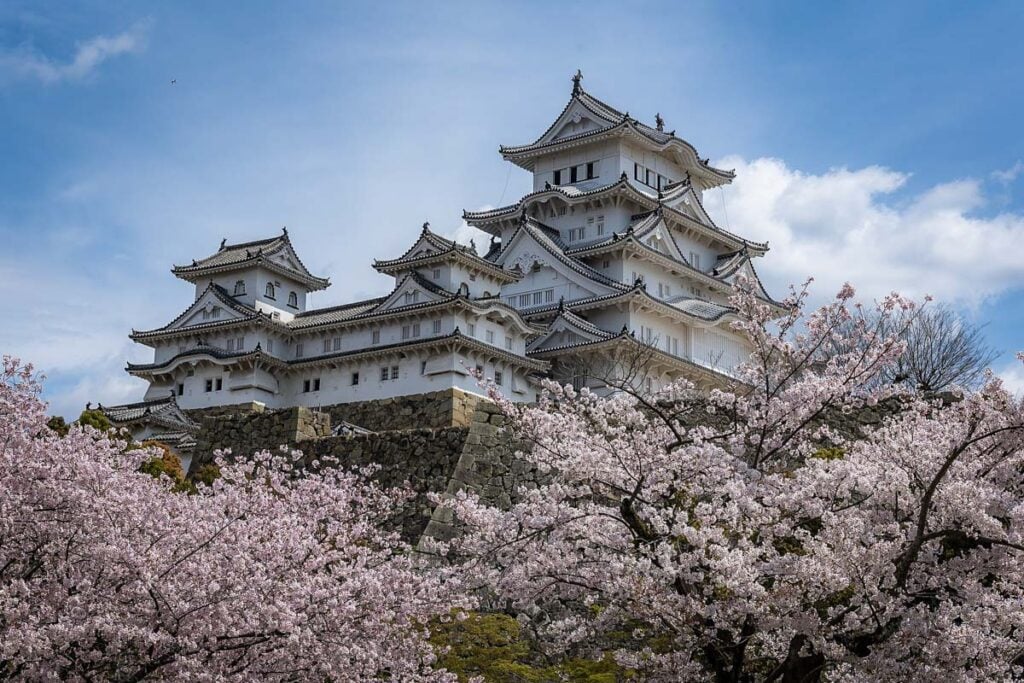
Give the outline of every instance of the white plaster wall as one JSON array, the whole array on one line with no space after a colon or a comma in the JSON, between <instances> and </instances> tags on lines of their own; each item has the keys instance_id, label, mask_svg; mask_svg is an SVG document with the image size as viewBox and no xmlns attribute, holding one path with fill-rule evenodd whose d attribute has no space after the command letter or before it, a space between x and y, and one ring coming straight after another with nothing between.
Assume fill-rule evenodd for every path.
<instances>
[{"instance_id":1,"label":"white plaster wall","mask_svg":"<svg viewBox=\"0 0 1024 683\"><path fill-rule=\"evenodd\" d=\"M582 188L611 184L619 177L618 144L612 141L604 141L541 157L535 160L533 184L534 192L543 189L546 181L554 184L553 171L594 161L597 178L589 181L579 181L575 185ZM568 175L564 174L562 185L569 185Z\"/></svg>"}]
</instances>

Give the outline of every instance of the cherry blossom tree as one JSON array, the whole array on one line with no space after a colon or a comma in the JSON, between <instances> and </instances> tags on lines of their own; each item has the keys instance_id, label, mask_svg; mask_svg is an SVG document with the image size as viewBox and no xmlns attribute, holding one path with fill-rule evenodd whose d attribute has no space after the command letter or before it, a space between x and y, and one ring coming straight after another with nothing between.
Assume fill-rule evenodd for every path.
<instances>
[{"instance_id":1,"label":"cherry blossom tree","mask_svg":"<svg viewBox=\"0 0 1024 683\"><path fill-rule=\"evenodd\" d=\"M384 531L383 521L404 502L405 494L374 488L357 475L324 462L298 474L293 453L262 453L244 462L222 463L222 477L192 495L173 491L173 481L138 472L141 463L155 454L91 428L74 426L63 439L49 429L31 367L5 357L0 385L0 679L136 681L146 679L244 680L452 680L451 675L435 671L424 625L461 604L454 578L444 569L419 567L397 535Z\"/></svg>"},{"instance_id":2,"label":"cherry blossom tree","mask_svg":"<svg viewBox=\"0 0 1024 683\"><path fill-rule=\"evenodd\" d=\"M639 669L649 680L814 681L1000 680L1023 674L1024 610L1024 405L991 376L980 390L941 396L905 393L876 381L903 353L902 331L892 320L913 321L914 305L894 294L865 311L847 285L829 305L805 315L806 285L786 299L784 318L742 284L734 300L743 321L733 325L753 341L754 351L733 388L707 392L681 381L651 396L626 386L607 397L550 384L536 407L501 401L515 437L531 445L520 455L549 477L544 484L521 488L510 509L498 509L463 491L448 502L467 530L457 547L468 574L491 592L495 604L517 612L551 652L616 649L620 663Z\"/></svg>"}]
</instances>

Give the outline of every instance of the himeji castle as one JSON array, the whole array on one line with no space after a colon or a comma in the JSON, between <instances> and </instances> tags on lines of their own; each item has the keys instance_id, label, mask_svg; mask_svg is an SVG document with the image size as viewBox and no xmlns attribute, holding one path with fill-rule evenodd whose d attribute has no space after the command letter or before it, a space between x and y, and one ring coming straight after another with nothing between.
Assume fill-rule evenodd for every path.
<instances>
[{"instance_id":1,"label":"himeji castle","mask_svg":"<svg viewBox=\"0 0 1024 683\"><path fill-rule=\"evenodd\" d=\"M386 296L325 308L307 308L309 293L328 288L329 280L306 269L286 230L275 236L238 244L222 243L213 254L173 268L172 274L194 286L194 299L179 316L162 327L132 332L131 339L154 349L152 363L127 365L127 372L150 382L143 403L105 409L139 427L148 416L258 401L269 408L342 404L456 388L481 394L475 371L482 373L514 401L534 401L542 376L602 389L625 356L644 354L643 374L630 379L652 389L683 376L706 386L727 383L734 366L747 358L751 346L729 327L736 314L728 301L737 277L746 276L769 304L777 305L760 284L752 260L767 253L767 244L748 240L717 225L703 208L705 191L732 182L733 172L715 168L689 143L666 129L660 114L650 126L588 94L577 71L568 103L533 143L499 147L503 159L533 174L533 191L511 205L491 210L463 212L465 222L492 236L484 253L438 235L425 223L405 253L373 262L374 269L394 279Z\"/></svg>"}]
</instances>

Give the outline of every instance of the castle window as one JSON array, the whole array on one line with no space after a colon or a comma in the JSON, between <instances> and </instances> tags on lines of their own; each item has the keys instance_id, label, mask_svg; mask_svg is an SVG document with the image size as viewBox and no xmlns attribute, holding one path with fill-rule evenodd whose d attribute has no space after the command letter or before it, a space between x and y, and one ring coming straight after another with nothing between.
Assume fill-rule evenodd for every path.
<instances>
[{"instance_id":1,"label":"castle window","mask_svg":"<svg viewBox=\"0 0 1024 683\"><path fill-rule=\"evenodd\" d=\"M469 277L470 281L476 281L476 273L470 273Z\"/></svg>"},{"instance_id":2,"label":"castle window","mask_svg":"<svg viewBox=\"0 0 1024 683\"><path fill-rule=\"evenodd\" d=\"M475 324L473 323L469 323L467 329L468 329L468 333L470 337L475 337L475 331L476 333Z\"/></svg>"},{"instance_id":3,"label":"castle window","mask_svg":"<svg viewBox=\"0 0 1024 683\"><path fill-rule=\"evenodd\" d=\"M354 372L351 376L351 385L355 386L359 384L359 374L358 372Z\"/></svg>"},{"instance_id":4,"label":"castle window","mask_svg":"<svg viewBox=\"0 0 1024 683\"><path fill-rule=\"evenodd\" d=\"M597 225L597 235L604 235L604 215L598 216Z\"/></svg>"},{"instance_id":5,"label":"castle window","mask_svg":"<svg viewBox=\"0 0 1024 683\"><path fill-rule=\"evenodd\" d=\"M534 305L540 305L542 302L543 292L539 291L533 293L532 297L532 301Z\"/></svg>"},{"instance_id":6,"label":"castle window","mask_svg":"<svg viewBox=\"0 0 1024 683\"><path fill-rule=\"evenodd\" d=\"M387 381L389 374L389 368L383 365L380 369L380 381Z\"/></svg>"},{"instance_id":7,"label":"castle window","mask_svg":"<svg viewBox=\"0 0 1024 683\"><path fill-rule=\"evenodd\" d=\"M303 381L303 393L309 393L310 391L310 380L307 379Z\"/></svg>"},{"instance_id":8,"label":"castle window","mask_svg":"<svg viewBox=\"0 0 1024 683\"><path fill-rule=\"evenodd\" d=\"M302 358L304 354L304 343L296 343L296 358Z\"/></svg>"},{"instance_id":9,"label":"castle window","mask_svg":"<svg viewBox=\"0 0 1024 683\"><path fill-rule=\"evenodd\" d=\"M562 216L566 215L567 207L563 206L559 208L558 207L557 214L558 216Z\"/></svg>"},{"instance_id":10,"label":"castle window","mask_svg":"<svg viewBox=\"0 0 1024 683\"><path fill-rule=\"evenodd\" d=\"M439 280L441 276L441 271L439 268L435 268L434 270L433 268L433 279L435 280Z\"/></svg>"},{"instance_id":11,"label":"castle window","mask_svg":"<svg viewBox=\"0 0 1024 683\"><path fill-rule=\"evenodd\" d=\"M411 334L411 330L410 326L406 325L402 327L402 339L405 340L410 338Z\"/></svg>"},{"instance_id":12,"label":"castle window","mask_svg":"<svg viewBox=\"0 0 1024 683\"><path fill-rule=\"evenodd\" d=\"M267 342L267 352L269 353L273 353L273 348L274 344L273 343L273 339L268 339Z\"/></svg>"},{"instance_id":13,"label":"castle window","mask_svg":"<svg viewBox=\"0 0 1024 683\"><path fill-rule=\"evenodd\" d=\"M578 179L577 171L578 167L574 166L570 169L570 183L576 183Z\"/></svg>"},{"instance_id":14,"label":"castle window","mask_svg":"<svg viewBox=\"0 0 1024 683\"><path fill-rule=\"evenodd\" d=\"M342 340L340 336L338 336L333 338L333 350L335 351L339 351L341 347L341 342Z\"/></svg>"},{"instance_id":15,"label":"castle window","mask_svg":"<svg viewBox=\"0 0 1024 683\"><path fill-rule=\"evenodd\" d=\"M182 396L184 391L184 384L182 383L178 383L177 386L177 394L178 396Z\"/></svg>"},{"instance_id":16,"label":"castle window","mask_svg":"<svg viewBox=\"0 0 1024 683\"><path fill-rule=\"evenodd\" d=\"M320 390L321 382L320 378L315 378L313 381L313 391L318 391Z\"/></svg>"},{"instance_id":17,"label":"castle window","mask_svg":"<svg viewBox=\"0 0 1024 683\"><path fill-rule=\"evenodd\" d=\"M390 378L393 380L397 380L399 376L399 366L393 366L391 367Z\"/></svg>"},{"instance_id":18,"label":"castle window","mask_svg":"<svg viewBox=\"0 0 1024 683\"><path fill-rule=\"evenodd\" d=\"M324 339L323 342L323 352L326 353L330 351L331 349L331 340L329 339Z\"/></svg>"},{"instance_id":19,"label":"castle window","mask_svg":"<svg viewBox=\"0 0 1024 683\"><path fill-rule=\"evenodd\" d=\"M236 350L238 351L242 351L244 347L244 337L238 337L236 340Z\"/></svg>"},{"instance_id":20,"label":"castle window","mask_svg":"<svg viewBox=\"0 0 1024 683\"><path fill-rule=\"evenodd\" d=\"M412 336L415 337L419 337L420 335L420 324L415 322L412 326Z\"/></svg>"},{"instance_id":21,"label":"castle window","mask_svg":"<svg viewBox=\"0 0 1024 683\"><path fill-rule=\"evenodd\" d=\"M234 338L232 338L227 340L227 351L234 351L234 345L235 341Z\"/></svg>"},{"instance_id":22,"label":"castle window","mask_svg":"<svg viewBox=\"0 0 1024 683\"><path fill-rule=\"evenodd\" d=\"M494 334L493 330L486 330L485 334L486 342L490 344L493 344L494 340Z\"/></svg>"},{"instance_id":23,"label":"castle window","mask_svg":"<svg viewBox=\"0 0 1024 683\"><path fill-rule=\"evenodd\" d=\"M425 361L421 361L421 365L420 370L421 375L425 375L426 368L427 362Z\"/></svg>"},{"instance_id":24,"label":"castle window","mask_svg":"<svg viewBox=\"0 0 1024 683\"><path fill-rule=\"evenodd\" d=\"M245 288L245 284L244 280L237 280L234 286L234 295L237 296L243 295L246 293Z\"/></svg>"},{"instance_id":25,"label":"castle window","mask_svg":"<svg viewBox=\"0 0 1024 683\"><path fill-rule=\"evenodd\" d=\"M505 339L505 348L509 350L511 350L513 346L513 340L511 336L506 336Z\"/></svg>"},{"instance_id":26,"label":"castle window","mask_svg":"<svg viewBox=\"0 0 1024 683\"><path fill-rule=\"evenodd\" d=\"M557 185L561 185L562 179L562 170L556 170L553 174L553 184L557 186Z\"/></svg>"},{"instance_id":27,"label":"castle window","mask_svg":"<svg viewBox=\"0 0 1024 683\"><path fill-rule=\"evenodd\" d=\"M586 165L586 179L593 179L597 177L596 173L595 162L588 162Z\"/></svg>"},{"instance_id":28,"label":"castle window","mask_svg":"<svg viewBox=\"0 0 1024 683\"><path fill-rule=\"evenodd\" d=\"M296 308L298 307L297 292L290 292L288 298L288 306Z\"/></svg>"},{"instance_id":29,"label":"castle window","mask_svg":"<svg viewBox=\"0 0 1024 683\"><path fill-rule=\"evenodd\" d=\"M523 294L519 296L519 306L529 306L531 298L529 294Z\"/></svg>"},{"instance_id":30,"label":"castle window","mask_svg":"<svg viewBox=\"0 0 1024 683\"><path fill-rule=\"evenodd\" d=\"M442 321L439 319L433 321L433 334L440 334L442 327Z\"/></svg>"},{"instance_id":31,"label":"castle window","mask_svg":"<svg viewBox=\"0 0 1024 683\"><path fill-rule=\"evenodd\" d=\"M503 373L500 371L495 371L494 376L494 380L495 384L499 386L503 384Z\"/></svg>"},{"instance_id":32,"label":"castle window","mask_svg":"<svg viewBox=\"0 0 1024 683\"><path fill-rule=\"evenodd\" d=\"M221 309L218 307L214 307L211 313L211 317L215 319L219 318Z\"/></svg>"},{"instance_id":33,"label":"castle window","mask_svg":"<svg viewBox=\"0 0 1024 683\"><path fill-rule=\"evenodd\" d=\"M205 381L205 392L211 392L213 389L213 381L212 379L208 379L206 380Z\"/></svg>"},{"instance_id":34,"label":"castle window","mask_svg":"<svg viewBox=\"0 0 1024 683\"><path fill-rule=\"evenodd\" d=\"M380 330L375 328L372 332L372 344L380 344Z\"/></svg>"},{"instance_id":35,"label":"castle window","mask_svg":"<svg viewBox=\"0 0 1024 683\"><path fill-rule=\"evenodd\" d=\"M275 289L273 283L267 283L265 290L265 297L271 299L275 299Z\"/></svg>"},{"instance_id":36,"label":"castle window","mask_svg":"<svg viewBox=\"0 0 1024 683\"><path fill-rule=\"evenodd\" d=\"M222 378L217 378L215 381L215 389L216 391L220 391L222 390L223 382Z\"/></svg>"},{"instance_id":37,"label":"castle window","mask_svg":"<svg viewBox=\"0 0 1024 683\"><path fill-rule=\"evenodd\" d=\"M637 163L634 163L634 179L638 181L642 181L643 177L641 174L642 167Z\"/></svg>"},{"instance_id":38,"label":"castle window","mask_svg":"<svg viewBox=\"0 0 1024 683\"><path fill-rule=\"evenodd\" d=\"M481 376L483 375L484 369L483 365L476 364L475 369L476 373Z\"/></svg>"},{"instance_id":39,"label":"castle window","mask_svg":"<svg viewBox=\"0 0 1024 683\"><path fill-rule=\"evenodd\" d=\"M549 289L544 291L544 299L547 304L553 302L553 289Z\"/></svg>"},{"instance_id":40,"label":"castle window","mask_svg":"<svg viewBox=\"0 0 1024 683\"><path fill-rule=\"evenodd\" d=\"M695 252L690 251L690 260L691 264L695 269L699 270L701 269L700 260L700 254Z\"/></svg>"}]
</instances>

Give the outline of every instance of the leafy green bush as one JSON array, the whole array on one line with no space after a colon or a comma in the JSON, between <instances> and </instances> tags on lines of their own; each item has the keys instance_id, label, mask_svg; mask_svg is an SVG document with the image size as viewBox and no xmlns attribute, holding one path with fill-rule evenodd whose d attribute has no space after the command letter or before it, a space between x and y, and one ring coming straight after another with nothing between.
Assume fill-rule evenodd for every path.
<instances>
[{"instance_id":1,"label":"leafy green bush","mask_svg":"<svg viewBox=\"0 0 1024 683\"><path fill-rule=\"evenodd\" d=\"M521 632L520 625L514 618L504 614L471 613L463 620L454 619L444 623L435 623L431 630L430 641L438 654L440 665L458 676L461 682L475 676L498 683L555 683L566 681L581 683L612 683L636 679L632 671L621 668L608 653L600 660L569 658L551 665L542 662L540 654L534 651L531 643Z\"/></svg>"},{"instance_id":2,"label":"leafy green bush","mask_svg":"<svg viewBox=\"0 0 1024 683\"><path fill-rule=\"evenodd\" d=\"M78 419L77 424L93 427L101 431L109 431L112 427L112 423L102 411L95 409L83 410Z\"/></svg>"},{"instance_id":3,"label":"leafy green bush","mask_svg":"<svg viewBox=\"0 0 1024 683\"><path fill-rule=\"evenodd\" d=\"M67 435L70 428L62 416L54 416L48 419L46 424L48 428L62 438Z\"/></svg>"}]
</instances>

